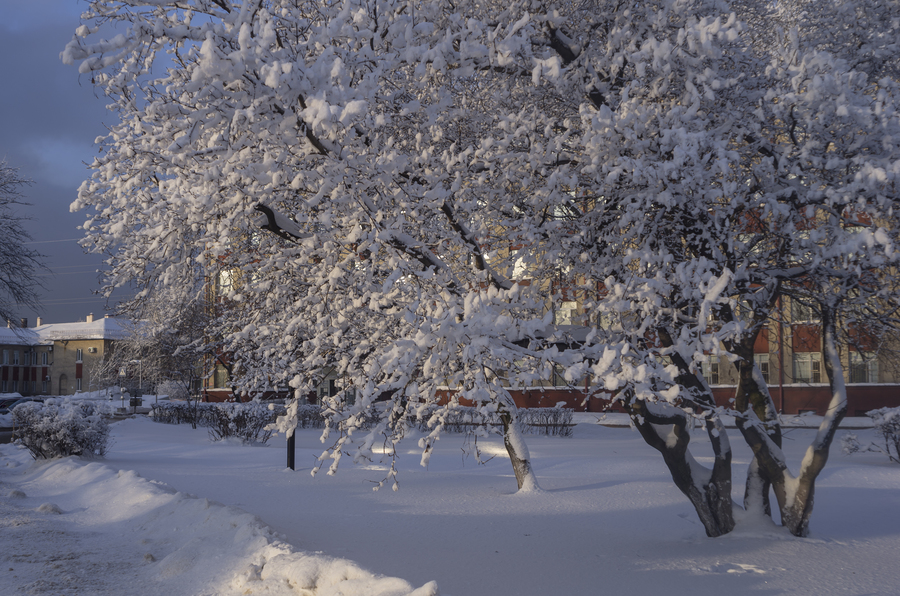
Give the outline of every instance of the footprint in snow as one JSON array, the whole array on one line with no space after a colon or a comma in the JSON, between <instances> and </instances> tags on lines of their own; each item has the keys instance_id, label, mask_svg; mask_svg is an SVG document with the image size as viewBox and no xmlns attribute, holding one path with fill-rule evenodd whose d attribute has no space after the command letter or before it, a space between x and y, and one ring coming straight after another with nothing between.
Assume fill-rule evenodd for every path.
<instances>
[{"instance_id":1,"label":"footprint in snow","mask_svg":"<svg viewBox=\"0 0 900 596\"><path fill-rule=\"evenodd\" d=\"M702 567L697 570L708 573L717 573L740 574L750 573L765 574L766 571L754 565L748 564L721 563L708 567Z\"/></svg>"}]
</instances>

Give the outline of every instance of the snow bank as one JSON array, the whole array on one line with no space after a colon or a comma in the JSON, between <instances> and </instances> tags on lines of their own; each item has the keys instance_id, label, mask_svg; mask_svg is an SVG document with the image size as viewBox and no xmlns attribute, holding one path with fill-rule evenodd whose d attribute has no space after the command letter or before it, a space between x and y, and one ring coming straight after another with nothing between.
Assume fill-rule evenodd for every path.
<instances>
[{"instance_id":1,"label":"snow bank","mask_svg":"<svg viewBox=\"0 0 900 596\"><path fill-rule=\"evenodd\" d=\"M432 581L416 590L402 579L374 575L349 561L313 553L296 552L256 517L241 510L170 489L166 485L144 479L132 471L116 471L103 464L72 458L29 464L27 452L12 445L0 446L0 478L3 482L0 501L5 509L16 507L16 516L38 516L56 513L66 521L64 534L73 534L71 554L47 558L46 566L36 565L22 576L16 575L12 585L33 590L47 580L40 576L55 572L61 562L84 568L91 557L117 562L121 593L230 594L380 596L436 596L438 587Z\"/></svg>"}]
</instances>

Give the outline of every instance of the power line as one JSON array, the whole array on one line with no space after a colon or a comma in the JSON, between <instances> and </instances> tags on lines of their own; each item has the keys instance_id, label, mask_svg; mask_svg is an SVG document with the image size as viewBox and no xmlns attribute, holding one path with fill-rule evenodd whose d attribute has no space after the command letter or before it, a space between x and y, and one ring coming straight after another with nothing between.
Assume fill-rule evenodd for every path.
<instances>
[{"instance_id":1,"label":"power line","mask_svg":"<svg viewBox=\"0 0 900 596\"><path fill-rule=\"evenodd\" d=\"M72 239L51 240L39 241L33 241L21 243L27 245L34 244L57 243L64 242L79 241L83 238L76 238Z\"/></svg>"}]
</instances>

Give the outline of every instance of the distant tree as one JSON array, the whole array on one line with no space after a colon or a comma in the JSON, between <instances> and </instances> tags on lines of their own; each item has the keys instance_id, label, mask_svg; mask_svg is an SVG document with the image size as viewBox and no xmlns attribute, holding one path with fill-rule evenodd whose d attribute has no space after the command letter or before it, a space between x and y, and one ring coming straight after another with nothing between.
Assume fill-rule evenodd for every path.
<instances>
[{"instance_id":1,"label":"distant tree","mask_svg":"<svg viewBox=\"0 0 900 596\"><path fill-rule=\"evenodd\" d=\"M16 212L16 206L26 206L22 199L21 189L31 182L20 177L16 168L11 167L4 161L0 161L0 319L4 324L8 321L17 326L18 321L15 317L15 308L26 307L36 310L39 302L38 291L40 284L37 279L38 273L45 268L41 256L38 252L27 247L31 237L22 225L25 218Z\"/></svg>"},{"instance_id":2,"label":"distant tree","mask_svg":"<svg viewBox=\"0 0 900 596\"><path fill-rule=\"evenodd\" d=\"M210 316L206 303L197 299L181 302L171 293L163 290L131 305L127 313L131 318L130 324L126 324L127 337L117 342L104 361L99 372L112 376L124 367L128 372L128 381L132 391L136 391L137 374L141 375L142 391L158 393L162 387L167 387L169 392L188 398L198 398L195 389L201 379L208 376L204 366L211 349L206 335Z\"/></svg>"}]
</instances>

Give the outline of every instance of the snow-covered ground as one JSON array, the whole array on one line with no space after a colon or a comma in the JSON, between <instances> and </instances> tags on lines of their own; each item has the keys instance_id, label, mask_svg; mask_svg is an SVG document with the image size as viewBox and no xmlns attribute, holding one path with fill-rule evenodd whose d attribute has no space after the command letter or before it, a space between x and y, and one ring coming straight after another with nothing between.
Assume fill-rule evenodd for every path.
<instances>
[{"instance_id":1,"label":"snow-covered ground","mask_svg":"<svg viewBox=\"0 0 900 596\"><path fill-rule=\"evenodd\" d=\"M388 469L380 461L357 467L346 461L336 476L309 476L312 460L322 449L318 431L299 431L296 473L285 469L284 437L274 437L266 447L210 442L204 429L163 425L139 418L113 424L113 444L105 461L69 459L34 463L26 451L11 445L0 445L0 594L194 595L283 594L352 595L441 593L445 596L531 596L599 594L864 595L900 594L900 467L875 453L844 456L837 446L819 482L810 538L800 540L765 522L743 519L735 533L719 539L707 539L687 500L675 489L659 456L633 430L579 423L572 438L527 437L542 491L515 495L515 481L499 440L478 440L483 455L497 455L482 466L466 453L460 435L444 435L425 470L413 439L401 451L399 492L371 490ZM797 428L786 433L785 449L796 463L814 431ZM736 499L749 454L735 434ZM856 430L861 439L873 439L871 430Z\"/></svg>"}]
</instances>

